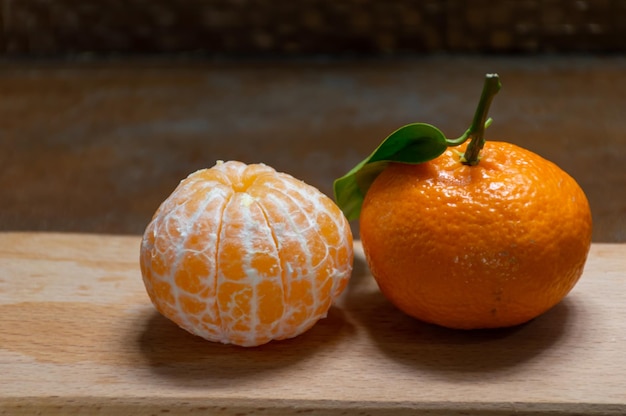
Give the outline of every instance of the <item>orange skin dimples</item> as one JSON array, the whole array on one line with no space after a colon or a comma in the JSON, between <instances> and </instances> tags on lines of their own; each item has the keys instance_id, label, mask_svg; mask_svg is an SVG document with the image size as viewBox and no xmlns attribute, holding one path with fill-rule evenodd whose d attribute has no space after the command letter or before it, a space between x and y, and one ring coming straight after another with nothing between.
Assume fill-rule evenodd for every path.
<instances>
[{"instance_id":1,"label":"orange skin dimples","mask_svg":"<svg viewBox=\"0 0 626 416\"><path fill-rule=\"evenodd\" d=\"M581 276L591 243L592 217L586 196L575 180L554 164L529 151L509 143L487 141L477 166L462 164L460 152L450 149L436 159L417 165L391 164L377 177L365 197L360 218L361 239L368 262L382 292L404 312L421 320L448 327L465 329L503 327L520 324L538 316L559 302L573 287Z\"/></svg>"}]
</instances>

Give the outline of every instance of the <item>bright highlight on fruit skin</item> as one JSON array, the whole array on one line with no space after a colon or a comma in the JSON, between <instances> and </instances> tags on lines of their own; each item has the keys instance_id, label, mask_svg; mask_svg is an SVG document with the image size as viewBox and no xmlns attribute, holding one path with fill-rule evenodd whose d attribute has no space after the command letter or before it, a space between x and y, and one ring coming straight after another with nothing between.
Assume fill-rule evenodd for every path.
<instances>
[{"instance_id":1,"label":"bright highlight on fruit skin","mask_svg":"<svg viewBox=\"0 0 626 416\"><path fill-rule=\"evenodd\" d=\"M347 220L332 200L315 188L263 164L246 165L240 161L219 162L212 168L190 174L159 207L145 231L140 250L141 271L148 295L159 312L188 331L211 341L247 346L261 345L270 341L295 337L311 328L320 319L325 317L333 301L345 288L352 270L353 258L352 234Z\"/></svg>"}]
</instances>

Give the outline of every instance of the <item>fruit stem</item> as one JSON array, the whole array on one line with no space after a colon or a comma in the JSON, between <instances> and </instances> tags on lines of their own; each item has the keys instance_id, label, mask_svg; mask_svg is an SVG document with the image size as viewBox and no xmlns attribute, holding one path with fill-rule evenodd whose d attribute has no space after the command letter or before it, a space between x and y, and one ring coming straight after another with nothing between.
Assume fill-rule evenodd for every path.
<instances>
[{"instance_id":1,"label":"fruit stem","mask_svg":"<svg viewBox=\"0 0 626 416\"><path fill-rule=\"evenodd\" d=\"M469 128L464 135L469 137L470 141L462 158L462 163L472 166L478 164L480 158L479 154L485 143L484 135L485 129L490 123L487 116L491 103L495 95L499 92L501 85L498 74L486 74L485 80L480 99L472 122Z\"/></svg>"}]
</instances>

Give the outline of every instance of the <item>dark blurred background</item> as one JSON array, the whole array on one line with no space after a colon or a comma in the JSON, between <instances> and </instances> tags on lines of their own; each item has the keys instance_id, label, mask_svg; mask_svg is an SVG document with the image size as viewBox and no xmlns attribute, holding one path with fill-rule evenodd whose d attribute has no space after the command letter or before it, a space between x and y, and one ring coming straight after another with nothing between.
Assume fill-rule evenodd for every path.
<instances>
[{"instance_id":1,"label":"dark blurred background","mask_svg":"<svg viewBox=\"0 0 626 416\"><path fill-rule=\"evenodd\" d=\"M99 0L0 0L0 231L18 230L141 234L155 209L183 177L220 159L262 162L298 177L332 196L332 181L370 153L382 139L399 126L418 121L435 124L451 137L459 136L469 125L486 72L499 72L503 85L490 114L494 119L486 138L510 141L522 145L559 164L579 182L589 197L594 217L594 242L626 242L626 31L626 0L473 1L463 0L375 2L370 0L281 2L262 0Z\"/></svg>"},{"instance_id":2,"label":"dark blurred background","mask_svg":"<svg viewBox=\"0 0 626 416\"><path fill-rule=\"evenodd\" d=\"M2 37L0 41L4 54L9 56L32 55L57 56L61 54L91 55L96 54L198 54L212 56L302 56L315 55L332 56L406 54L442 52L505 53L572 52L624 52L626 33L626 0L505 0L497 2L489 0L406 0L384 1L362 0L303 0L294 2L259 0L2 0Z\"/></svg>"}]
</instances>

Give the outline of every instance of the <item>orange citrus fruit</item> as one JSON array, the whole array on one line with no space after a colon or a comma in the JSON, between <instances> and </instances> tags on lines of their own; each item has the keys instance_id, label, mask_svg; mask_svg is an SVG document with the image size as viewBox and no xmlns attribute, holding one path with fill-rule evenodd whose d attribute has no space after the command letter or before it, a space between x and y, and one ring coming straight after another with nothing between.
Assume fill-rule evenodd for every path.
<instances>
[{"instance_id":1,"label":"orange citrus fruit","mask_svg":"<svg viewBox=\"0 0 626 416\"><path fill-rule=\"evenodd\" d=\"M376 178L365 196L360 215L360 235L368 264L383 294L402 311L418 319L448 327L465 329L513 326L531 320L554 306L570 291L581 276L591 243L592 219L586 196L575 180L556 165L529 151L509 143L486 141L480 161L474 167L463 163L459 152L449 149L436 159L419 164L392 163Z\"/></svg>"},{"instance_id":2,"label":"orange citrus fruit","mask_svg":"<svg viewBox=\"0 0 626 416\"><path fill-rule=\"evenodd\" d=\"M287 174L278 172L266 165L232 161L218 163L213 167L190 174L159 207L144 233L140 254L141 271L148 295L159 312L186 330L209 340L246 346L256 346L270 341L294 337L306 331L327 314L332 302L344 289L351 273L353 258L352 235L346 218L332 200L315 188Z\"/></svg>"}]
</instances>

